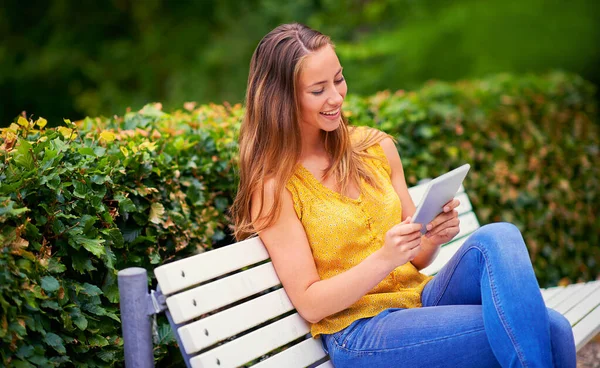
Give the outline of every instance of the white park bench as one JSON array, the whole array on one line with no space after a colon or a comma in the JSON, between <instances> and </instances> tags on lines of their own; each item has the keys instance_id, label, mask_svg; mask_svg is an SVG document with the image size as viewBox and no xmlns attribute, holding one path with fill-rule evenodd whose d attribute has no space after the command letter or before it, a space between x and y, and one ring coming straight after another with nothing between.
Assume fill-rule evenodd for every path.
<instances>
[{"instance_id":1,"label":"white park bench","mask_svg":"<svg viewBox=\"0 0 600 368\"><path fill-rule=\"evenodd\" d=\"M170 322L187 366L197 368L222 368L243 366L249 364L257 368L333 367L321 346L320 340L310 337L309 325L295 310L281 285L264 246L259 237L250 239L160 266L154 270L159 286L157 292L148 293L148 282L146 270L141 268L129 268L119 272L119 282L126 368L153 366L151 316L164 310ZM541 289L547 306L563 314L571 322L578 350L600 331L600 281ZM434 275L452 256L469 235L480 226L462 186L457 198L462 202L458 209L460 217L460 232L453 241L443 246L434 262L421 272ZM418 204L427 185L423 184L409 189L414 202Z\"/></svg>"}]
</instances>

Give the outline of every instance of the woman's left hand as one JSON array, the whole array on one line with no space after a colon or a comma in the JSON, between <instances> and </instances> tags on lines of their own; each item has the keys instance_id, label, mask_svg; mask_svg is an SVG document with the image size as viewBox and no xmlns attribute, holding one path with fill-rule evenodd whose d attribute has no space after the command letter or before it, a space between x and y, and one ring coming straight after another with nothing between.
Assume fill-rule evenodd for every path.
<instances>
[{"instance_id":1,"label":"woman's left hand","mask_svg":"<svg viewBox=\"0 0 600 368\"><path fill-rule=\"evenodd\" d=\"M427 225L427 232L425 235L433 244L440 245L450 241L459 233L459 225L460 221L458 217L458 212L454 209L459 206L460 202L458 199L454 199L443 206L443 211L434 220Z\"/></svg>"}]
</instances>

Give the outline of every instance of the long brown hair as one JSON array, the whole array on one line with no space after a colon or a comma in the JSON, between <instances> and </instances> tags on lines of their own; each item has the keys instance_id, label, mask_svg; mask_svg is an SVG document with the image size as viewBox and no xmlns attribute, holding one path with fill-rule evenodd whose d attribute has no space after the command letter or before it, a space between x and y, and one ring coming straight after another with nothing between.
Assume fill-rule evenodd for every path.
<instances>
[{"instance_id":1,"label":"long brown hair","mask_svg":"<svg viewBox=\"0 0 600 368\"><path fill-rule=\"evenodd\" d=\"M293 174L300 160L302 147L299 117L299 105L296 91L296 87L303 62L306 56L328 45L334 47L329 37L304 25L294 23L279 26L266 35L259 43L251 59L246 96L246 109L240 131L239 140L240 155L239 170L240 179L237 195L231 209L235 226L234 235L238 241L258 233L273 224L278 217L281 209L281 196L287 182ZM352 144L350 137L354 127L349 127L347 120L342 113L340 126L332 132L322 131L325 148L331 159L329 167L325 171L324 179L334 175L342 193L346 193L350 183L360 183L360 177L379 190L381 186L374 180L369 168L362 162L361 157L374 157L361 151L390 135L373 129L361 140ZM264 195L264 186L267 178L274 178L275 199L271 210L263 215ZM259 224L251 219L251 199L255 190L260 190L263 201L260 206Z\"/></svg>"}]
</instances>

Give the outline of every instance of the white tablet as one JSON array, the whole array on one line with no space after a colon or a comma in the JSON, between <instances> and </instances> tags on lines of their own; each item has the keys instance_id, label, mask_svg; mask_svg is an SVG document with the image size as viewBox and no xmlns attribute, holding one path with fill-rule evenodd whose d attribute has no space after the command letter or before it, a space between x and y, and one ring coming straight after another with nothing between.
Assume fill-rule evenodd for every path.
<instances>
[{"instance_id":1,"label":"white tablet","mask_svg":"<svg viewBox=\"0 0 600 368\"><path fill-rule=\"evenodd\" d=\"M429 182L425 193L421 199L420 203L417 207L416 211L412 218L411 223L417 223L422 224L421 234L427 233L426 225L432 221L435 217L443 211L443 206L454 198L456 193L467 174L470 168L470 164L465 164L432 180Z\"/></svg>"}]
</instances>

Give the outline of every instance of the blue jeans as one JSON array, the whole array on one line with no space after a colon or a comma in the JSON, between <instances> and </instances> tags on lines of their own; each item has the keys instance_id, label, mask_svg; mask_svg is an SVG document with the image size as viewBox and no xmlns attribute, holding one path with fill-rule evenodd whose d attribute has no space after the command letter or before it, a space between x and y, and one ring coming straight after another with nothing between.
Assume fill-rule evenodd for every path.
<instances>
[{"instance_id":1,"label":"blue jeans","mask_svg":"<svg viewBox=\"0 0 600 368\"><path fill-rule=\"evenodd\" d=\"M515 226L505 223L485 225L471 235L452 258L426 286L422 294L422 308L400 309L388 309L374 317L357 320L340 332L322 336L322 343L336 368L353 367L528 367L576 367L576 352L571 326L563 315L545 306L522 236Z\"/></svg>"}]
</instances>

